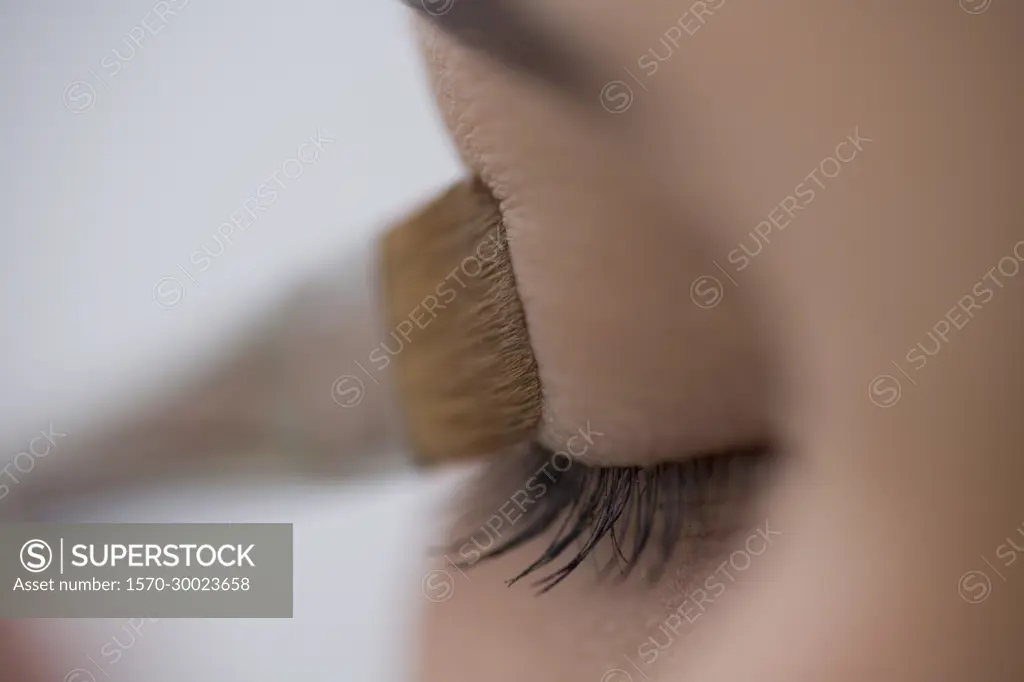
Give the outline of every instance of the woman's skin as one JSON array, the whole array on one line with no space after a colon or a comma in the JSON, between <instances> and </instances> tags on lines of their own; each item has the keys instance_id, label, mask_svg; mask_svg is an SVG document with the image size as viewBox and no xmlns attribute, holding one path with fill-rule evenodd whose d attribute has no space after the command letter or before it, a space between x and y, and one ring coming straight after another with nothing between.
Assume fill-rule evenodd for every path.
<instances>
[{"instance_id":1,"label":"woman's skin","mask_svg":"<svg viewBox=\"0 0 1024 682\"><path fill-rule=\"evenodd\" d=\"M617 137L541 84L469 51L424 22L418 28L443 117L470 170L481 174L504 202L510 246L547 400L544 439L553 446L589 420L602 460L619 464L692 455L693 433L729 434L729 424L765 424L782 442L785 468L754 518L768 519L741 538L724 592L708 602L708 577L721 562L675 567L661 583L597 586L591 563L543 598L503 583L538 556L542 542L461 573L441 559L426 577L419 680L519 681L757 680L761 682L1024 680L1024 575L1020 558L1024 473L1024 323L1024 201L1020 196L1024 98L1017 69L1024 61L1024 5L1007 2L707 1L690 4L523 0L525 7L557 24L569 43L585 43L634 94ZM722 343L702 374L690 374L679 357L729 325L747 335ZM603 103L619 107L623 90L617 85ZM440 600L435 578L452 578ZM493 499L495 514L509 501Z\"/></svg>"}]
</instances>

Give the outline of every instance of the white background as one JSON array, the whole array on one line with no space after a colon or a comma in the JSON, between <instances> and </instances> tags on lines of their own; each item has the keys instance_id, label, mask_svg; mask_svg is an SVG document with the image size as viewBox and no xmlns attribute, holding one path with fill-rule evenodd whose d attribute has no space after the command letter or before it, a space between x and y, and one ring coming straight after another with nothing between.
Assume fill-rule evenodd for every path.
<instances>
[{"instance_id":1,"label":"white background","mask_svg":"<svg viewBox=\"0 0 1024 682\"><path fill-rule=\"evenodd\" d=\"M0 10L0 98L0 190L4 199L0 243L0 434L54 428L69 433L97 406L117 405L209 353L274 293L318 263L364 241L383 224L461 173L436 115L409 28L409 12L395 0L172 0L175 16L157 19L154 0L5 2ZM147 624L117 664L107 663L98 652L112 637L131 642L124 619L51 623L68 640L54 648L74 666L79 661L100 680L408 680L414 608L420 607L423 505L437 484L401 477L377 484L366 483L315 493L287 489L184 491L104 503L89 518L118 520L295 521L295 619L276 621L163 621ZM235 240L172 310L156 305L154 287L161 278L177 275L220 225L317 131L336 139L247 231Z\"/></svg>"}]
</instances>

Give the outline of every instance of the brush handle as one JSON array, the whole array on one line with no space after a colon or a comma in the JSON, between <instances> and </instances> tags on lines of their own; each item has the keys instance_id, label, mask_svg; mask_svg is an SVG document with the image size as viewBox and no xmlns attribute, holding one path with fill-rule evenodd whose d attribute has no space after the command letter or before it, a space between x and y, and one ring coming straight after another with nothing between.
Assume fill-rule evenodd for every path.
<instances>
[{"instance_id":1,"label":"brush handle","mask_svg":"<svg viewBox=\"0 0 1024 682\"><path fill-rule=\"evenodd\" d=\"M81 433L73 433L59 443L60 456L51 457L0 501L0 518L30 518L82 495L110 493L122 488L177 479L208 479L218 476L291 476L331 480L361 473L384 472L401 465L390 416L390 390L385 376L374 377L378 385L363 377L363 392L357 404L350 393L340 394L335 382L347 375L358 375L367 355L380 341L372 282L375 253L367 244L301 282L266 310L246 332L204 370L170 388L162 387L136 409L125 410Z\"/></svg>"}]
</instances>

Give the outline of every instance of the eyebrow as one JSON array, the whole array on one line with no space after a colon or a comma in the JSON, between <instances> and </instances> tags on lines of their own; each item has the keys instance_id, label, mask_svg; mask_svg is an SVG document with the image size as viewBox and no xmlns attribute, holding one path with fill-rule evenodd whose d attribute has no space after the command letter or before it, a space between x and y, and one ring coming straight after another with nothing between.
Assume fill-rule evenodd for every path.
<instances>
[{"instance_id":1,"label":"eyebrow","mask_svg":"<svg viewBox=\"0 0 1024 682\"><path fill-rule=\"evenodd\" d=\"M412 8L460 42L519 72L525 73L575 97L596 96L600 89L591 91L591 86L597 82L593 77L593 62L584 58L582 50L563 35L558 35L538 17L524 10L520 2L513 0L400 0L407 6Z\"/></svg>"}]
</instances>

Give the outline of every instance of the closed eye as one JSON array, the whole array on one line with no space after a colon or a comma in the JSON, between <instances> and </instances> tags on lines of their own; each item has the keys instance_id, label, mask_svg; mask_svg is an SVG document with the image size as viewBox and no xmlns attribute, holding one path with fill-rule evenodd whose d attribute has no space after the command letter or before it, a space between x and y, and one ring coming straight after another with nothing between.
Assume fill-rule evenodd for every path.
<instances>
[{"instance_id":1,"label":"closed eye","mask_svg":"<svg viewBox=\"0 0 1024 682\"><path fill-rule=\"evenodd\" d=\"M543 594L562 582L603 544L611 548L610 556L599 568L599 576L624 581L650 552L653 560L644 574L654 581L681 544L689 559L701 560L748 525L744 512L769 473L772 456L769 446L759 446L650 466L593 466L535 443L513 467L490 472L498 480L482 486L483 490L512 489L511 495L486 495L514 502L523 513L522 528L503 540L495 527L484 525L454 544L460 569L502 556L540 537L550 539L538 558L508 579L508 585L550 569L533 584Z\"/></svg>"}]
</instances>

